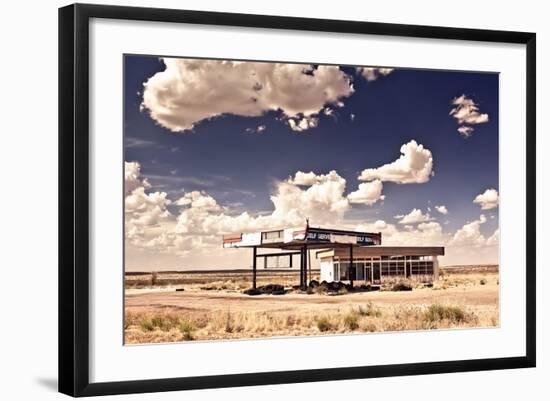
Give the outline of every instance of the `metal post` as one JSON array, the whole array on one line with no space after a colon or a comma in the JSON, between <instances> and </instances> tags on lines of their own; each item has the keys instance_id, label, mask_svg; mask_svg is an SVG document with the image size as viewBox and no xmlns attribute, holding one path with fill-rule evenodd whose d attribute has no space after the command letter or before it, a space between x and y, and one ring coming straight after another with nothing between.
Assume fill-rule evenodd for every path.
<instances>
[{"instance_id":1,"label":"metal post","mask_svg":"<svg viewBox=\"0 0 550 401\"><path fill-rule=\"evenodd\" d=\"M304 253L302 247L300 250L300 289L303 289L303 275L304 257Z\"/></svg>"},{"instance_id":2,"label":"metal post","mask_svg":"<svg viewBox=\"0 0 550 401\"><path fill-rule=\"evenodd\" d=\"M311 282L312 278L312 272L311 261L311 257L310 250L306 251L308 252L308 283Z\"/></svg>"},{"instance_id":3,"label":"metal post","mask_svg":"<svg viewBox=\"0 0 550 401\"><path fill-rule=\"evenodd\" d=\"M257 248L255 247L253 247L253 267L252 265L253 271L253 289L256 289L256 278L257 252Z\"/></svg>"},{"instance_id":4,"label":"metal post","mask_svg":"<svg viewBox=\"0 0 550 401\"><path fill-rule=\"evenodd\" d=\"M304 255L303 272L303 286L302 290L304 290L305 291L307 287L307 272L308 254L307 245L304 245L303 250Z\"/></svg>"},{"instance_id":5,"label":"metal post","mask_svg":"<svg viewBox=\"0 0 550 401\"><path fill-rule=\"evenodd\" d=\"M355 268L353 265L353 246L354 245L350 244L349 249L349 282L352 288L353 288L353 280L355 277Z\"/></svg>"}]
</instances>

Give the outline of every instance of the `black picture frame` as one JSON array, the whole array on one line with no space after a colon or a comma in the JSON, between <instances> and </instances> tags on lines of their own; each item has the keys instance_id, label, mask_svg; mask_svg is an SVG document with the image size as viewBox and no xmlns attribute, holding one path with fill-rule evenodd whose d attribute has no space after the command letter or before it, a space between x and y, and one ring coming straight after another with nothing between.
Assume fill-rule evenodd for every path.
<instances>
[{"instance_id":1,"label":"black picture frame","mask_svg":"<svg viewBox=\"0 0 550 401\"><path fill-rule=\"evenodd\" d=\"M536 199L535 161L536 127L536 37L534 33L424 26L257 15L98 5L74 4L59 9L59 291L59 391L72 396L87 396L258 385L352 379L535 367L536 361L536 296L535 292L536 272ZM524 356L514 357L389 365L237 374L113 382L90 383L89 376L89 222L89 100L88 71L89 53L89 23L91 18L150 21L311 31L493 42L522 44L526 46L526 186L526 255L526 352Z\"/></svg>"}]
</instances>

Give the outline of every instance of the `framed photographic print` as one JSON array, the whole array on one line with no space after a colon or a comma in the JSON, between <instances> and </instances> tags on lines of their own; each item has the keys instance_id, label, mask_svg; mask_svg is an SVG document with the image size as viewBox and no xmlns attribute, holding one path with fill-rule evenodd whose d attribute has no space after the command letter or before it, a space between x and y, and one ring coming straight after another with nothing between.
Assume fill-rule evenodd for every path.
<instances>
[{"instance_id":1,"label":"framed photographic print","mask_svg":"<svg viewBox=\"0 0 550 401\"><path fill-rule=\"evenodd\" d=\"M530 33L207 12L75 4L59 9L59 391L74 396L84 396L530 367L535 366L535 33Z\"/></svg>"}]
</instances>

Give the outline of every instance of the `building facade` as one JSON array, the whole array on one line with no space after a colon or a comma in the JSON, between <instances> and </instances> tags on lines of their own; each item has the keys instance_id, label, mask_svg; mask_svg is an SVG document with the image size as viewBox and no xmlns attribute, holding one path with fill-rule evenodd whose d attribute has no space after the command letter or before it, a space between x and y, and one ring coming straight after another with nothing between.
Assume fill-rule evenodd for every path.
<instances>
[{"instance_id":1,"label":"building facade","mask_svg":"<svg viewBox=\"0 0 550 401\"><path fill-rule=\"evenodd\" d=\"M320 261L321 281L349 281L352 286L355 282L376 285L389 281L405 278L425 282L431 282L437 279L439 274L438 256L444 255L444 247L424 246L382 246L382 233L373 233L336 229L311 227L307 223L305 227L290 228L224 235L222 241L224 248L252 248L252 272L253 288L256 288L256 279L257 259L262 259L266 268L268 258L288 256L292 267L292 255L300 255L300 288L305 289L307 285L308 256L310 251L316 251L316 256ZM257 253L261 249L268 249L272 252Z\"/></svg>"},{"instance_id":2,"label":"building facade","mask_svg":"<svg viewBox=\"0 0 550 401\"><path fill-rule=\"evenodd\" d=\"M444 247L409 247L387 246L371 246L353 249L353 262L350 264L350 255L347 249L338 248L318 251L316 255L320 262L320 280L329 282L338 281L349 281L353 280L367 284L378 285L388 281L393 281L401 279L409 279L422 282L432 282L439 277L439 265L438 256L444 255Z\"/></svg>"}]
</instances>

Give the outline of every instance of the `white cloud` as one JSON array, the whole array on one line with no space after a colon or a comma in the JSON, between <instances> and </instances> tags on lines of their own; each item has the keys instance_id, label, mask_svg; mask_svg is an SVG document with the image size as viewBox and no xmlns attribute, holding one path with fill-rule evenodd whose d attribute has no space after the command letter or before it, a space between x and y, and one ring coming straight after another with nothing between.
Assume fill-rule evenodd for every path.
<instances>
[{"instance_id":1,"label":"white cloud","mask_svg":"<svg viewBox=\"0 0 550 401\"><path fill-rule=\"evenodd\" d=\"M144 193L146 188L142 187L137 188L130 194L125 197L125 212L127 216L130 216L130 224L149 225L154 225L158 224L160 220L171 215L165 207L171 203L165 192Z\"/></svg>"},{"instance_id":2,"label":"white cloud","mask_svg":"<svg viewBox=\"0 0 550 401\"><path fill-rule=\"evenodd\" d=\"M490 188L492 189L487 189L484 193L477 195L473 201L473 203L479 204L482 210L488 210L493 209L497 207L499 203L499 196L497 190Z\"/></svg>"},{"instance_id":3,"label":"white cloud","mask_svg":"<svg viewBox=\"0 0 550 401\"><path fill-rule=\"evenodd\" d=\"M277 183L274 193L271 198L274 208L270 214L253 216L246 212L239 214L232 214L230 208L223 207L210 195L203 191L194 191L186 193L174 202L167 199L166 193L147 193L144 186L139 186L126 196L126 237L130 244L138 249L147 249L155 252L175 254L181 256L186 255L191 251L198 252L220 246L220 236L225 233L261 230L276 227L284 227L302 225L307 217L319 224L334 223L339 221L350 206L345 194L346 181L334 171L325 174L319 174L298 172L295 176ZM129 176L134 180L140 182L138 163L127 163ZM166 207L169 203L181 208L177 214L171 214Z\"/></svg>"},{"instance_id":4,"label":"white cloud","mask_svg":"<svg viewBox=\"0 0 550 401\"><path fill-rule=\"evenodd\" d=\"M215 199L208 195L203 191L193 191L185 194L174 203L179 206L189 206L195 209L199 209L211 212L217 211L221 211L221 207L217 203Z\"/></svg>"},{"instance_id":5,"label":"white cloud","mask_svg":"<svg viewBox=\"0 0 550 401\"><path fill-rule=\"evenodd\" d=\"M448 210L446 206L444 205L436 205L435 208L438 212L444 215L446 215L448 214Z\"/></svg>"},{"instance_id":6,"label":"white cloud","mask_svg":"<svg viewBox=\"0 0 550 401\"><path fill-rule=\"evenodd\" d=\"M313 172L307 173L298 172L294 177L282 182L278 183L276 193L270 197L275 209L272 216L280 221L288 220L294 224L303 222L306 217L319 223L340 220L349 208L349 203L347 199L344 195L346 184L346 180L340 176L334 170L324 175L315 175ZM297 185L308 186L305 190Z\"/></svg>"},{"instance_id":7,"label":"white cloud","mask_svg":"<svg viewBox=\"0 0 550 401\"><path fill-rule=\"evenodd\" d=\"M357 72L363 76L367 81L373 81L377 79L381 76L386 76L395 70L393 68L389 68L367 67L358 67Z\"/></svg>"},{"instance_id":8,"label":"white cloud","mask_svg":"<svg viewBox=\"0 0 550 401\"><path fill-rule=\"evenodd\" d=\"M448 114L454 117L461 126L458 128L458 132L466 138L472 135L474 128L470 126L489 122L489 115L485 113L480 113L478 105L470 98L469 98L464 94L453 99L451 103L455 106Z\"/></svg>"},{"instance_id":9,"label":"white cloud","mask_svg":"<svg viewBox=\"0 0 550 401\"><path fill-rule=\"evenodd\" d=\"M319 121L318 117L314 116L301 116L303 117L291 118L288 119L288 123L290 127L293 131L301 132L309 129L317 127Z\"/></svg>"},{"instance_id":10,"label":"white cloud","mask_svg":"<svg viewBox=\"0 0 550 401\"><path fill-rule=\"evenodd\" d=\"M317 116L326 105L342 106L342 98L350 96L354 90L349 76L335 66L320 66L316 68L310 65L187 59L164 58L165 70L154 75L144 83L142 106L158 124L175 132L190 130L201 121L225 114L231 114L241 116L260 116L269 111L281 111L284 118L293 129L300 131L314 127L317 123Z\"/></svg>"},{"instance_id":11,"label":"white cloud","mask_svg":"<svg viewBox=\"0 0 550 401\"><path fill-rule=\"evenodd\" d=\"M294 178L289 178L287 182L297 185L309 186L319 182L320 177L315 174L315 173L311 171L307 173L301 172L303 171L298 171L297 173L296 171Z\"/></svg>"},{"instance_id":12,"label":"white cloud","mask_svg":"<svg viewBox=\"0 0 550 401\"><path fill-rule=\"evenodd\" d=\"M203 191L186 192L177 200L171 201L164 192L149 192L140 173L139 163L126 163L125 177L128 185L136 186L125 197L125 211L126 245L131 252L130 258L136 266L142 266L145 259L150 263L156 263L163 258L174 258L171 266L178 266L184 261L191 266L211 267L213 258L221 265L226 265L229 251L220 249L221 235L227 233L262 230L277 227L302 226L307 218L319 225L336 226L346 226L345 216L353 203L368 203L376 197L384 198L376 189L373 196L360 185L357 191L345 196L346 180L335 171L324 174L307 173L299 171L287 179L276 183L271 200L273 204L272 212L256 216L248 213L234 213L232 208L221 205L209 194ZM479 220L467 223L453 234L444 232L440 224L419 209L413 209L409 214L400 216L400 224L392 224L379 220L350 227L363 231L382 232L384 245L415 245L446 246L446 256L442 260L456 262L493 263L498 257L499 229L486 238L480 231L480 226L488 220L482 215ZM239 253L238 267L249 261L249 253ZM367 182L374 188L382 187L382 181ZM179 209L171 212L167 209L169 204Z\"/></svg>"},{"instance_id":13,"label":"white cloud","mask_svg":"<svg viewBox=\"0 0 550 401\"><path fill-rule=\"evenodd\" d=\"M486 216L482 214L479 219L468 223L458 230L457 230L449 244L451 246L474 247L481 247L491 245L498 244L498 233L493 234L490 240L483 235L480 230L481 225L487 222Z\"/></svg>"},{"instance_id":14,"label":"white cloud","mask_svg":"<svg viewBox=\"0 0 550 401\"><path fill-rule=\"evenodd\" d=\"M474 128L467 126L460 126L457 130L458 132L466 138L470 137L472 133L474 130Z\"/></svg>"},{"instance_id":15,"label":"white cloud","mask_svg":"<svg viewBox=\"0 0 550 401\"><path fill-rule=\"evenodd\" d=\"M161 226L172 217L166 207L171 203L165 192L160 192L146 193L146 189L150 187L149 183L140 176L140 165L136 162L125 163L125 234L127 239L135 243L141 243L149 240L148 236L153 235L161 231Z\"/></svg>"},{"instance_id":16,"label":"white cloud","mask_svg":"<svg viewBox=\"0 0 550 401\"><path fill-rule=\"evenodd\" d=\"M368 181L378 179L382 181L388 181L403 184L428 182L432 174L433 160L431 151L425 148L422 144L418 144L415 140L411 141L401 146L400 150L401 154L400 158L391 163L382 166L377 168L371 168L363 170L359 176L359 180Z\"/></svg>"},{"instance_id":17,"label":"white cloud","mask_svg":"<svg viewBox=\"0 0 550 401\"><path fill-rule=\"evenodd\" d=\"M336 190L331 192L332 198L338 201L342 206L346 204L342 199L346 199L350 203L372 205L380 200L384 200L386 196L382 195L383 183L379 180L359 184L358 189L344 197L343 195L345 188L346 181L333 170L329 173L324 175L318 175L311 171L307 173L299 171L292 177L290 177L286 182L295 186L310 186L317 191L321 184L333 183L337 183Z\"/></svg>"},{"instance_id":18,"label":"white cloud","mask_svg":"<svg viewBox=\"0 0 550 401\"><path fill-rule=\"evenodd\" d=\"M204 192L193 191L195 192L185 194L177 203L182 206L177 219L177 223L174 229L174 233L186 236L211 237L216 238L216 242L219 246L220 235L225 233L242 231L244 229L252 230L262 228L262 217L255 218L246 213L242 213L238 215L232 215L228 214L226 209L221 207L214 198Z\"/></svg>"},{"instance_id":19,"label":"white cloud","mask_svg":"<svg viewBox=\"0 0 550 401\"><path fill-rule=\"evenodd\" d=\"M444 246L451 238L449 234L444 233L439 223L435 222L423 222L416 227L410 226L405 226L404 230L400 230L396 225L388 223L382 220L379 220L374 223L361 224L355 227L356 230L370 232L382 232L382 245L412 246Z\"/></svg>"},{"instance_id":20,"label":"white cloud","mask_svg":"<svg viewBox=\"0 0 550 401\"><path fill-rule=\"evenodd\" d=\"M380 200L384 200L386 196L382 195L383 185L380 180L375 180L370 182L360 183L357 190L349 194L347 198L350 203L359 203L368 205L372 205Z\"/></svg>"},{"instance_id":21,"label":"white cloud","mask_svg":"<svg viewBox=\"0 0 550 401\"><path fill-rule=\"evenodd\" d=\"M124 145L125 148L145 148L158 147L158 146L155 142L138 138L129 136L125 136Z\"/></svg>"},{"instance_id":22,"label":"white cloud","mask_svg":"<svg viewBox=\"0 0 550 401\"><path fill-rule=\"evenodd\" d=\"M383 220L376 220L374 224L374 228L377 230L382 230L387 228L388 226L388 224Z\"/></svg>"},{"instance_id":23,"label":"white cloud","mask_svg":"<svg viewBox=\"0 0 550 401\"><path fill-rule=\"evenodd\" d=\"M266 130L266 126L264 125L260 125L254 128L247 128L245 131L248 133L260 133Z\"/></svg>"},{"instance_id":24,"label":"white cloud","mask_svg":"<svg viewBox=\"0 0 550 401\"><path fill-rule=\"evenodd\" d=\"M150 186L146 179L141 179L141 169L139 163L135 162L125 162L125 195L132 193L134 189L140 187L149 188Z\"/></svg>"},{"instance_id":25,"label":"white cloud","mask_svg":"<svg viewBox=\"0 0 550 401\"><path fill-rule=\"evenodd\" d=\"M133 246L181 255L193 249L219 245L219 236L224 233L261 230L269 228L301 225L308 218L316 224L340 224L352 204L372 205L379 201L384 200L382 180L376 178L359 184L356 190L346 195L346 180L335 171L324 174L299 171L287 179L276 183L274 191L270 198L273 206L271 213L253 216L247 213L235 214L233 209L221 206L212 196L202 190L185 193L172 203L163 192L148 193L149 183L140 176L140 167L138 162L128 162L126 166L126 195L127 214L126 219L127 235ZM401 182L420 182L425 171L431 172L431 152L412 141L401 148L403 156L389 167L390 173L396 170ZM420 212L422 218L413 219L414 215L404 219L409 225L412 220L419 222L428 221ZM166 207L171 204L181 208L174 216ZM379 170L385 174L388 167L382 166ZM423 156L427 156L429 160L422 160Z\"/></svg>"},{"instance_id":26,"label":"white cloud","mask_svg":"<svg viewBox=\"0 0 550 401\"><path fill-rule=\"evenodd\" d=\"M494 246L499 244L500 237L500 233L498 227L494 232L486 241L487 246Z\"/></svg>"},{"instance_id":27,"label":"white cloud","mask_svg":"<svg viewBox=\"0 0 550 401\"><path fill-rule=\"evenodd\" d=\"M440 262L443 266L448 265L480 263L498 263L499 235L498 228L490 237L485 237L480 231L480 226L486 222L485 217L481 215L480 219L466 224L454 233L446 233L438 222L433 221L420 223L416 227L405 225L402 229L398 226L381 220L371 223L360 224L354 227L357 231L376 232L382 232L382 245L411 246L445 246L445 256L440 257Z\"/></svg>"},{"instance_id":28,"label":"white cloud","mask_svg":"<svg viewBox=\"0 0 550 401\"><path fill-rule=\"evenodd\" d=\"M432 218L428 212L424 214L422 210L414 208L412 211L405 215L399 215L393 216L397 219L400 219L399 224L413 224L425 222L432 220Z\"/></svg>"}]
</instances>

